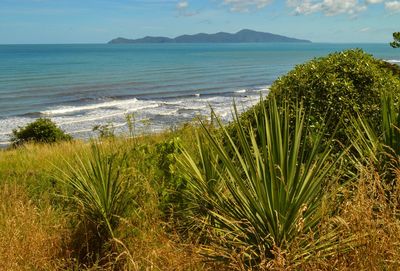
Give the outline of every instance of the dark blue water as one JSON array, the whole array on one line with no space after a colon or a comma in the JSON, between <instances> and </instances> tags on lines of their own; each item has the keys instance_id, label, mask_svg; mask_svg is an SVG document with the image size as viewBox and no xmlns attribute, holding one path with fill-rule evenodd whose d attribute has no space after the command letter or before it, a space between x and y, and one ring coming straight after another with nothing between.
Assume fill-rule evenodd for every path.
<instances>
[{"instance_id":1,"label":"dark blue water","mask_svg":"<svg viewBox=\"0 0 400 271\"><path fill-rule=\"evenodd\" d=\"M266 94L269 85L277 78L299 64L315 57L322 56L332 52L350 48L361 48L379 58L399 62L400 53L385 44L140 44L136 45L0 45L0 142L7 142L12 129L25 124L41 116L50 117L75 137L88 137L93 125L111 123L121 131L126 128L124 118L126 113L135 113L138 124L145 122L150 125L152 130L162 129L183 121L191 120L198 114L209 114L209 105L215 108L222 118L229 119L232 101L234 97L243 108L247 108L256 102L260 92Z\"/></svg>"}]
</instances>

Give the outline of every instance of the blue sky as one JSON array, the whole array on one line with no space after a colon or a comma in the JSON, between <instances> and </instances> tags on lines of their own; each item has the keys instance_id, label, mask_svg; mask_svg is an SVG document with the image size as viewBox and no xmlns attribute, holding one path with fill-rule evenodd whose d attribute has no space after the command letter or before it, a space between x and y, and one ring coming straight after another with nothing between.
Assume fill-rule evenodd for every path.
<instances>
[{"instance_id":1,"label":"blue sky","mask_svg":"<svg viewBox=\"0 0 400 271\"><path fill-rule=\"evenodd\" d=\"M389 42L392 32L400 30L400 0L0 0L0 44L35 43L103 43L116 37L139 38L148 35L173 37L183 34L192 34L200 32L213 33L221 31L236 32L245 28L285 35L298 38L309 39L315 42Z\"/></svg>"}]
</instances>

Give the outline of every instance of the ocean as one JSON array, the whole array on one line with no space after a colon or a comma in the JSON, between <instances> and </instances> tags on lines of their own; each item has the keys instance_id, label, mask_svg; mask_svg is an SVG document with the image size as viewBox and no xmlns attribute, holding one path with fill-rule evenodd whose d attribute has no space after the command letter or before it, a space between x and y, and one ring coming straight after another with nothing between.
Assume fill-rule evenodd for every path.
<instances>
[{"instance_id":1,"label":"ocean","mask_svg":"<svg viewBox=\"0 0 400 271\"><path fill-rule=\"evenodd\" d=\"M242 111L256 103L261 95L267 95L269 86L279 77L283 75L295 66L313 58L326 55L332 52L353 48L361 48L376 57L395 63L400 63L400 51L393 49L387 44L351 44L289 43L281 44L253 43L251 44L133 44L121 45L99 44L61 45L0 45L0 146L9 144L11 131L41 117L49 117L68 133L77 138L87 138L95 136L92 130L95 125L112 125L117 133L127 132L125 117L127 113L134 113L137 131L157 131L175 127L184 122L193 120L199 115L210 116L210 107L214 109L223 121L230 121L233 99Z\"/></svg>"}]
</instances>

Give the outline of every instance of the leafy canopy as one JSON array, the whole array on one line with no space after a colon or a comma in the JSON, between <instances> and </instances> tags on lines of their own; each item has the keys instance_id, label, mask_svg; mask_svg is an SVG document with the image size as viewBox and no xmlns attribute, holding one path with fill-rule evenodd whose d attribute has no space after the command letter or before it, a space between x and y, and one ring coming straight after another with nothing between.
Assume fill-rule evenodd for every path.
<instances>
[{"instance_id":1,"label":"leafy canopy","mask_svg":"<svg viewBox=\"0 0 400 271\"><path fill-rule=\"evenodd\" d=\"M390 45L394 48L400 48L400 32L397 32L393 33L393 40L394 38L393 42L390 43Z\"/></svg>"},{"instance_id":2,"label":"leafy canopy","mask_svg":"<svg viewBox=\"0 0 400 271\"><path fill-rule=\"evenodd\" d=\"M331 137L337 128L335 139L348 146L349 141L345 131L349 121L345 117L341 122L342 116L355 116L359 113L365 117L373 127L380 127L381 123L380 114L380 100L383 93L392 93L395 101L398 101L400 90L400 76L394 73L399 70L399 67L388 66L386 62L377 59L359 49L355 49L331 54L325 57L313 59L307 63L296 66L292 71L275 81L271 88L271 95L279 101L287 101L292 108L302 99L308 120L313 128L326 126L326 140ZM242 120L250 122L255 127L254 113L250 110L242 115ZM259 103L257 111L261 112L261 107ZM262 106L268 106L265 102Z\"/></svg>"},{"instance_id":3,"label":"leafy canopy","mask_svg":"<svg viewBox=\"0 0 400 271\"><path fill-rule=\"evenodd\" d=\"M48 143L52 143L66 140L70 140L73 138L67 134L57 126L54 122L49 119L45 118L39 118L33 122L28 124L24 127L20 127L19 129L13 129L12 134L11 140L14 146L16 146L28 142Z\"/></svg>"}]
</instances>

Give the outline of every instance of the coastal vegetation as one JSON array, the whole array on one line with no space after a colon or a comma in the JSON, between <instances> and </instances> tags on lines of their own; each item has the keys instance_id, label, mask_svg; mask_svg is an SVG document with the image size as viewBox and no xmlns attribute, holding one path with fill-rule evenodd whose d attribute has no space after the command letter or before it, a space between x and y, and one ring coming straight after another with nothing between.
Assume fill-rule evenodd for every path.
<instances>
[{"instance_id":1,"label":"coastal vegetation","mask_svg":"<svg viewBox=\"0 0 400 271\"><path fill-rule=\"evenodd\" d=\"M87 142L71 140L51 122L45 119L14 132L14 137L19 136L17 147L0 152L0 270L396 270L400 263L399 177L400 141L400 74L398 66L389 66L359 50L351 50L316 59L299 66L272 84L270 95L256 106L239 115L234 105L234 120L228 125L222 124L214 113L212 122L203 119L159 134L136 134L132 116L127 118L130 133L126 135L102 136ZM25 130L35 130L43 123L59 136L46 132L49 138L25 136Z\"/></svg>"},{"instance_id":2,"label":"coastal vegetation","mask_svg":"<svg viewBox=\"0 0 400 271\"><path fill-rule=\"evenodd\" d=\"M61 141L70 140L72 139L72 137L59 128L52 120L45 118L39 118L33 122L28 124L24 127L20 127L19 129L14 129L12 132L11 143L15 146L30 142L45 143L53 143Z\"/></svg>"},{"instance_id":3,"label":"coastal vegetation","mask_svg":"<svg viewBox=\"0 0 400 271\"><path fill-rule=\"evenodd\" d=\"M400 32L396 32L394 33L393 34L393 41L389 44L394 48L400 48Z\"/></svg>"},{"instance_id":4,"label":"coastal vegetation","mask_svg":"<svg viewBox=\"0 0 400 271\"><path fill-rule=\"evenodd\" d=\"M307 120L314 129L325 128L325 140L334 140L342 145L349 145L349 139L346 131L349 126L350 118L361 114L375 129L381 125L380 114L380 104L382 95L392 95L397 103L399 97L400 81L400 70L398 65L393 66L375 58L361 50L350 50L331 54L325 57L318 58L297 66L291 71L274 82L271 88L271 93L279 102L286 101L293 109L301 100L307 113ZM249 111L241 116L243 122L250 123L254 129L256 123L253 112ZM261 112L261 108L256 108L256 112Z\"/></svg>"}]
</instances>

